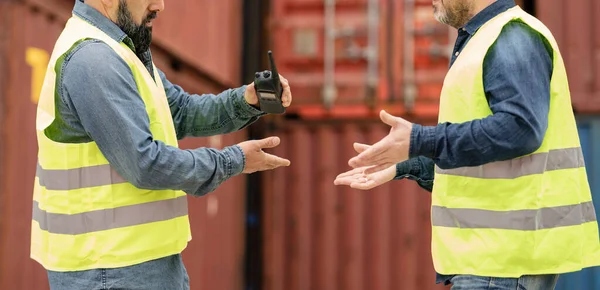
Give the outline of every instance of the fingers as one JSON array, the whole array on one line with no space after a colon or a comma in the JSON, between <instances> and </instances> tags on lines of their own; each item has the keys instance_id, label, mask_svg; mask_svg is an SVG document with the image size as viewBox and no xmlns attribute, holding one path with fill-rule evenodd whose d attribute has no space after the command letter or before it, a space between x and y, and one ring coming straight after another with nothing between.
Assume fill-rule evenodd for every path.
<instances>
[{"instance_id":1,"label":"fingers","mask_svg":"<svg viewBox=\"0 0 600 290\"><path fill-rule=\"evenodd\" d=\"M358 155L350 159L348 163L351 167L355 168L368 166L379 165L374 163L375 161L385 157L381 155L387 150L386 140L385 139L370 147Z\"/></svg>"},{"instance_id":2,"label":"fingers","mask_svg":"<svg viewBox=\"0 0 600 290\"><path fill-rule=\"evenodd\" d=\"M279 75L281 83L283 90L282 99L282 103L284 107L289 107L292 101L292 97L291 90L288 80L281 75Z\"/></svg>"},{"instance_id":3,"label":"fingers","mask_svg":"<svg viewBox=\"0 0 600 290\"><path fill-rule=\"evenodd\" d=\"M287 159L282 158L275 155L265 153L265 159L266 163L269 168L267 169L272 169L277 168L283 166L288 166L292 163Z\"/></svg>"},{"instance_id":4,"label":"fingers","mask_svg":"<svg viewBox=\"0 0 600 290\"><path fill-rule=\"evenodd\" d=\"M280 138L275 136L276 137L270 137L259 140L257 140L257 141L259 148L273 148L279 145L280 143Z\"/></svg>"},{"instance_id":5,"label":"fingers","mask_svg":"<svg viewBox=\"0 0 600 290\"><path fill-rule=\"evenodd\" d=\"M361 153L365 151L366 150L372 146L360 143L354 143L353 146L355 150L357 153Z\"/></svg>"},{"instance_id":6,"label":"fingers","mask_svg":"<svg viewBox=\"0 0 600 290\"><path fill-rule=\"evenodd\" d=\"M334 181L334 185L351 185L351 184L356 182L360 182L360 179L365 177L360 177L356 175L351 175L353 176L349 176L338 178L337 177Z\"/></svg>"},{"instance_id":7,"label":"fingers","mask_svg":"<svg viewBox=\"0 0 600 290\"><path fill-rule=\"evenodd\" d=\"M395 164L392 163L383 163L385 164L378 165L371 167L367 168L364 173L367 174L372 174L380 171L385 170L389 168Z\"/></svg>"},{"instance_id":8,"label":"fingers","mask_svg":"<svg viewBox=\"0 0 600 290\"><path fill-rule=\"evenodd\" d=\"M354 175L355 174L362 174L364 170L364 168L357 168L340 174L335 178L341 178Z\"/></svg>"}]
</instances>

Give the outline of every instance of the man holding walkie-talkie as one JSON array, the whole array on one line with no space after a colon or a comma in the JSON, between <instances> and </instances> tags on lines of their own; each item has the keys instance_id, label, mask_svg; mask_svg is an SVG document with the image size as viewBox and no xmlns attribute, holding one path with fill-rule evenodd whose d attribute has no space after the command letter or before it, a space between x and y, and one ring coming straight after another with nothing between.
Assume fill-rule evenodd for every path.
<instances>
[{"instance_id":1,"label":"man holding walkie-talkie","mask_svg":"<svg viewBox=\"0 0 600 290\"><path fill-rule=\"evenodd\" d=\"M271 148L280 144L277 137L248 141L219 150L208 148L180 150L176 141L185 137L224 134L245 128L267 113L278 113L291 104L292 98L288 81L278 74L262 72L254 83L214 95L190 95L180 87L171 83L153 63L150 49L153 19L164 9L163 0L77 0L71 17L55 46L42 90L37 112L38 162L33 202L31 257L47 269L51 289L189 289L188 276L180 255L191 237L186 199L187 195L202 196L211 192L228 179L239 174L273 169L291 164L288 160L263 152L262 148ZM266 105L257 97L257 88L264 97L273 99Z\"/></svg>"}]
</instances>

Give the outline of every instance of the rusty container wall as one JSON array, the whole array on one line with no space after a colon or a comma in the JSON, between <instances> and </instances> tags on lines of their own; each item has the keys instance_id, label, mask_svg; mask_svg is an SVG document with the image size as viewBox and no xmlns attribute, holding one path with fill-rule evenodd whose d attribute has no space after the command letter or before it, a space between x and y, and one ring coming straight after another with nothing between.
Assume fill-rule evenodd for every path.
<instances>
[{"instance_id":1,"label":"rusty container wall","mask_svg":"<svg viewBox=\"0 0 600 290\"><path fill-rule=\"evenodd\" d=\"M221 86L230 87L238 86L240 81L242 38L241 32L242 14L242 2L238 0L223 0L219 1L203 0L179 0L165 2L165 8L154 22L153 31L153 45L167 51L178 62L186 63L192 66L205 78ZM33 2L42 7L53 9L57 7L70 8L60 13L70 13L70 9L76 0L27 0L27 2Z\"/></svg>"},{"instance_id":2,"label":"rusty container wall","mask_svg":"<svg viewBox=\"0 0 600 290\"><path fill-rule=\"evenodd\" d=\"M0 122L1 126L0 161L0 289L48 289L47 278L43 268L29 258L32 199L32 192L36 163L37 146L35 132L36 95L40 88L48 58L73 4L62 7L58 1L39 1L48 5L16 3L0 5ZM193 239L183 254L190 278L191 289L242 289L244 228L245 178L240 176L227 181L214 193L202 198L188 198ZM171 53L163 48L156 46L154 52L156 65L163 70L171 81L194 93L216 93L226 88L203 76L197 68L175 59ZM246 139L245 131L220 137L187 139L180 143L183 148L211 147L218 148L234 144ZM179 64L173 68L174 61Z\"/></svg>"},{"instance_id":3,"label":"rusty container wall","mask_svg":"<svg viewBox=\"0 0 600 290\"><path fill-rule=\"evenodd\" d=\"M362 289L383 290L402 289L407 290L448 289L436 284L430 251L430 194L411 181L393 181L369 191L361 191L333 184L335 176L350 169L346 162L355 154L352 146L353 142L373 143L384 137L389 131L389 126L383 126L380 122L334 121L287 121L268 134L281 136L281 145L271 151L290 160L293 166L264 173L263 215L264 267L263 285L265 290L289 290Z\"/></svg>"},{"instance_id":4,"label":"rusty container wall","mask_svg":"<svg viewBox=\"0 0 600 290\"><path fill-rule=\"evenodd\" d=\"M381 107L396 114L410 113L430 117L437 116L439 94L449 59L449 28L435 21L430 0L375 0L375 10L369 10L371 0L335 0L335 14L332 26L335 32L328 33L328 24L330 17L326 17L326 0L272 0L270 29L271 35L270 43L280 72L293 82L295 105L288 110L305 118L342 117L365 117L376 114ZM332 102L327 101L323 92L329 82L325 64L332 59L334 70L332 83L337 91ZM374 26L369 25L369 11L375 11ZM328 56L327 44L331 44L332 58ZM372 45L369 49L369 37L373 37ZM335 35L333 40L327 35Z\"/></svg>"},{"instance_id":5,"label":"rusty container wall","mask_svg":"<svg viewBox=\"0 0 600 290\"><path fill-rule=\"evenodd\" d=\"M229 86L237 86L240 80L242 39L241 31L242 17L242 0L178 0L176 1L165 1L165 10L159 16L155 22L154 30L155 42L183 60L205 72L209 76L219 82Z\"/></svg>"},{"instance_id":6,"label":"rusty container wall","mask_svg":"<svg viewBox=\"0 0 600 290\"><path fill-rule=\"evenodd\" d=\"M536 0L537 17L548 26L557 40L566 66L573 104L577 113L600 113L600 20L597 16L600 12L600 1L593 0L564 1L560 0Z\"/></svg>"}]
</instances>

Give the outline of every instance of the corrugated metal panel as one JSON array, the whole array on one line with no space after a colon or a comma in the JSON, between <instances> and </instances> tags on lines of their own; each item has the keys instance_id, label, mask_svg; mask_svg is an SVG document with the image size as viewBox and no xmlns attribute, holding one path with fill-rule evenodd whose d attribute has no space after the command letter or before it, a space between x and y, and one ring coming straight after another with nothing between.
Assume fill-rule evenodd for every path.
<instances>
[{"instance_id":1,"label":"corrugated metal panel","mask_svg":"<svg viewBox=\"0 0 600 290\"><path fill-rule=\"evenodd\" d=\"M600 175L600 116L594 117L583 117L579 119L578 129L585 162L594 202L596 212L600 214L600 179L598 178ZM579 290L600 289L600 267L583 269L577 272L562 275L560 276L556 290Z\"/></svg>"},{"instance_id":2,"label":"corrugated metal panel","mask_svg":"<svg viewBox=\"0 0 600 290\"><path fill-rule=\"evenodd\" d=\"M292 166L264 173L263 219L264 233L264 290L297 289L371 289L375 290L396 289L447 289L434 283L435 278L430 251L430 194L419 188L413 181L394 181L367 192L333 186L333 181L338 174L348 170L347 160L355 155L352 148L352 142L375 142L386 135L389 128L377 122L287 122L267 134L280 136L283 143L272 152L290 159Z\"/></svg>"},{"instance_id":3,"label":"corrugated metal panel","mask_svg":"<svg viewBox=\"0 0 600 290\"><path fill-rule=\"evenodd\" d=\"M571 1L553 0L538 0L536 8L539 19L546 24L553 33L560 47L566 65L574 107L580 113L593 113L600 112L600 20L597 16L600 12L600 1L594 0L580 0L575 3Z\"/></svg>"},{"instance_id":4,"label":"corrugated metal panel","mask_svg":"<svg viewBox=\"0 0 600 290\"><path fill-rule=\"evenodd\" d=\"M166 1L164 10L155 21L153 29L153 44L155 48L168 51L175 61L185 63L189 65L210 82L229 87L238 86L240 81L242 38L241 26L242 16L242 2L238 0L211 1L207 0L180 0L176 1ZM14 0L21 2L28 2L58 15L62 18L69 16L75 0Z\"/></svg>"},{"instance_id":5,"label":"corrugated metal panel","mask_svg":"<svg viewBox=\"0 0 600 290\"><path fill-rule=\"evenodd\" d=\"M241 31L242 17L242 0L178 0L176 1L165 1L165 10L159 14L154 27L155 37L155 42L169 51L177 55L190 64L206 72L211 76L230 86L237 86L240 80L242 39Z\"/></svg>"},{"instance_id":6,"label":"corrugated metal panel","mask_svg":"<svg viewBox=\"0 0 600 290\"><path fill-rule=\"evenodd\" d=\"M454 40L455 33L446 26L440 24L433 18L430 0L377 0L379 7L377 61L377 73L379 77L374 90L370 91L367 84L368 59L354 53L367 46L368 36L368 0L354 0L336 1L335 24L338 34L348 34L335 40L335 82L338 92L333 108L329 111L325 110L322 91L325 83L324 69L326 34L325 1L309 0L273 0L272 19L272 43L281 72L294 82L295 106L288 111L308 118L313 117L368 116L379 111L380 106L396 114L402 114L411 107L411 98L406 85L415 82L417 95L411 112L418 115L431 116L437 114L437 101L444 76L447 70L450 40ZM575 108L580 113L600 112L600 20L593 16L600 13L600 1L582 0L574 4L559 0L537 0L536 14L555 34L566 62ZM516 1L519 5L531 7L527 1ZM413 69L403 69L406 63ZM394 16L393 21L387 21L390 15ZM407 8L415 9L412 13Z\"/></svg>"},{"instance_id":7,"label":"corrugated metal panel","mask_svg":"<svg viewBox=\"0 0 600 290\"><path fill-rule=\"evenodd\" d=\"M354 0L336 1L334 26L336 38L333 42L328 42L327 24L329 17L325 17L327 0L273 0L271 32L274 55L281 73L291 80L294 88L295 105L288 110L306 117L352 117L374 115L383 107L395 114L402 114L409 110L416 114L429 117L437 115L439 93L448 62L449 28L437 22L433 17L431 1L375 0L376 10L375 29L373 33L369 31L369 0ZM325 96L322 92L327 84L327 75L324 68L325 63L332 58L327 56L327 43L333 43L335 73L333 77L337 91L337 96L330 111L326 110ZM406 91L405 84L415 84L416 100ZM369 55L374 55L374 73L369 73ZM374 45L369 48L369 35L374 36ZM369 86L369 77L374 75L377 79Z\"/></svg>"},{"instance_id":8,"label":"corrugated metal panel","mask_svg":"<svg viewBox=\"0 0 600 290\"><path fill-rule=\"evenodd\" d=\"M40 81L43 77L47 60L56 40L64 25L64 15L70 15L56 6L51 11L28 4L5 4L0 4L0 106L1 139L0 154L0 289L47 289L47 278L43 269L29 258L31 207L32 188L36 161L37 145L35 137L35 92L39 91ZM190 216L194 238L183 254L190 276L192 289L240 289L242 282L242 262L243 256L245 179L241 176L228 181L216 192L204 198L190 198ZM225 88L199 77L197 70L184 63L172 67L172 56L158 46L154 51L156 65L164 70L169 79L193 93L217 92ZM203 146L218 148L237 143L245 139L245 131L227 136L201 139L191 139L181 142L182 148L195 148Z\"/></svg>"}]
</instances>

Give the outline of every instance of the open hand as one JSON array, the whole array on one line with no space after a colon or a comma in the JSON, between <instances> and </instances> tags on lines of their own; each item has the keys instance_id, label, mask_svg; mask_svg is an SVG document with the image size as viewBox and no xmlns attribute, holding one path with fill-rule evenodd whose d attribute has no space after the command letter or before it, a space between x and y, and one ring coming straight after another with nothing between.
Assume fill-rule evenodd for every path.
<instances>
[{"instance_id":1,"label":"open hand","mask_svg":"<svg viewBox=\"0 0 600 290\"><path fill-rule=\"evenodd\" d=\"M273 148L279 145L280 141L279 137L269 137L261 140L253 140L242 142L238 144L242 149L245 155L246 161L245 167L242 173L251 173L259 171L271 170L283 166L289 166L291 161L265 152L261 149L268 148Z\"/></svg>"},{"instance_id":2,"label":"open hand","mask_svg":"<svg viewBox=\"0 0 600 290\"><path fill-rule=\"evenodd\" d=\"M396 168L395 164L387 168L370 174L366 174L365 170L371 167L359 167L338 175L334 181L334 185L346 185L356 189L368 190L393 180L396 174ZM356 143L354 145L354 149L359 153L363 152L369 148L370 146L364 144Z\"/></svg>"},{"instance_id":3,"label":"open hand","mask_svg":"<svg viewBox=\"0 0 600 290\"><path fill-rule=\"evenodd\" d=\"M367 148L358 155L350 159L348 163L351 167L356 168L367 167L364 173L369 174L384 170L400 162L407 160L409 153L410 137L413 124L399 117L393 116L382 110L380 116L382 121L391 127L390 133L378 142Z\"/></svg>"}]
</instances>

